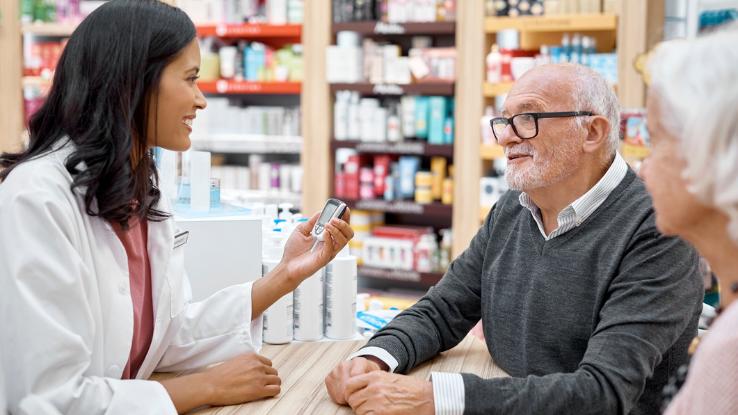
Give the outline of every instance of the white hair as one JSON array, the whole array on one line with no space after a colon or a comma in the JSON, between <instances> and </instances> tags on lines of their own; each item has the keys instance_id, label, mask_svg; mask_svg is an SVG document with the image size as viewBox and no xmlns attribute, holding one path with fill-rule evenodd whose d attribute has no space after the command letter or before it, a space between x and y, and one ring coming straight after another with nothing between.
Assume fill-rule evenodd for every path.
<instances>
[{"instance_id":1,"label":"white hair","mask_svg":"<svg viewBox=\"0 0 738 415\"><path fill-rule=\"evenodd\" d=\"M571 65L573 68L573 73L575 80L575 88L572 89L572 95L577 111L590 111L598 115L604 116L609 122L611 128L608 137L608 141L610 146L608 155L612 157L618 149L620 142L620 105L612 87L608 83L599 73L587 67L580 65ZM588 118L578 117L576 119L580 126L583 126Z\"/></svg>"},{"instance_id":2,"label":"white hair","mask_svg":"<svg viewBox=\"0 0 738 415\"><path fill-rule=\"evenodd\" d=\"M724 212L729 218L728 232L734 241L738 242L738 25L731 25L725 28L693 40L665 42L656 49L649 63L649 70L652 81L651 90L659 100L661 115L665 128L681 142L682 152L686 160L684 175L690 191L703 202Z\"/></svg>"}]
</instances>

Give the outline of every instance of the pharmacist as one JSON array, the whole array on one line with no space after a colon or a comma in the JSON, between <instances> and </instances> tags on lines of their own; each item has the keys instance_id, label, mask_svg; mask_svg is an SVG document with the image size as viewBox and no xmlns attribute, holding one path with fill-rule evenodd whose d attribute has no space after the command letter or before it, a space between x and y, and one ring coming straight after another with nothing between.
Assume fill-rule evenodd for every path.
<instances>
[{"instance_id":1,"label":"pharmacist","mask_svg":"<svg viewBox=\"0 0 738 415\"><path fill-rule=\"evenodd\" d=\"M280 380L270 361L254 353L260 348L262 311L330 261L353 235L346 221L334 219L325 229L331 237L312 252L309 232L318 215L299 227L287 242L283 259L274 271L255 282L226 288L201 302L191 303L186 300L182 248L175 233L167 200L158 192L150 148L155 145L172 150L188 149L191 120L207 103L195 84L200 58L195 27L183 11L156 0L110 0L86 18L71 36L58 65L48 99L32 120L30 148L21 154L3 154L0 190L0 376L6 379L1 393L13 414L173 414L204 405L235 404L279 394ZM160 382L146 380L155 370L174 371L203 367L220 361L226 362L202 372Z\"/></svg>"},{"instance_id":2,"label":"pharmacist","mask_svg":"<svg viewBox=\"0 0 738 415\"><path fill-rule=\"evenodd\" d=\"M619 108L617 99L605 80L588 68L567 64L536 67L517 81L506 100L503 117L492 119L493 133L509 160L505 178L512 189L494 207L468 249L453 263L438 286L376 334L350 361L340 364L325 381L334 401L351 405L358 414L412 413L417 414L648 414L659 413L661 392L670 375L687 359L688 344L695 335L703 293L696 252L682 240L661 235L656 228L653 206L642 182L617 153ZM441 352L456 346L481 317L488 348L497 365L512 377L485 379L469 374L433 373L429 382L401 375Z\"/></svg>"}]
</instances>

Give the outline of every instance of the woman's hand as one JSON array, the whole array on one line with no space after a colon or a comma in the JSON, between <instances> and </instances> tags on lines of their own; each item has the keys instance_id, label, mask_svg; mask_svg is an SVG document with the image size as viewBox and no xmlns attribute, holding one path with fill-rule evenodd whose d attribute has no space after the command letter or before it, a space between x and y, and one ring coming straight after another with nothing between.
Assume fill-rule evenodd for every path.
<instances>
[{"instance_id":1,"label":"woman's hand","mask_svg":"<svg viewBox=\"0 0 738 415\"><path fill-rule=\"evenodd\" d=\"M282 262L286 269L288 277L296 283L295 287L301 282L315 273L330 262L355 234L348 223L350 219L350 211L347 207L342 219L332 219L325 227L325 242L319 242L314 251L310 251L315 238L310 234L321 212L314 214L309 221L299 225L289 238L285 246Z\"/></svg>"},{"instance_id":2,"label":"woman's hand","mask_svg":"<svg viewBox=\"0 0 738 415\"><path fill-rule=\"evenodd\" d=\"M342 217L345 219L333 219L325 226L324 235L325 242L319 242L315 249L311 252L314 240L311 231L319 216L319 213L314 215L309 221L299 225L289 238L286 244L281 262L265 276L256 280L253 284L251 294L252 320L259 316L276 301L286 294L296 289L302 281L311 276L330 262L355 234L348 224L350 213L348 208Z\"/></svg>"},{"instance_id":3,"label":"woman's hand","mask_svg":"<svg viewBox=\"0 0 738 415\"><path fill-rule=\"evenodd\" d=\"M236 357L209 369L203 373L211 390L210 404L220 406L239 404L265 398L276 396L280 392L281 381L276 370L269 359L255 353L248 353Z\"/></svg>"},{"instance_id":4,"label":"woman's hand","mask_svg":"<svg viewBox=\"0 0 738 415\"><path fill-rule=\"evenodd\" d=\"M207 405L220 406L240 404L277 395L281 388L281 381L276 370L268 359L255 353L248 353L236 357L216 366L210 368L205 371L159 381L164 386L173 402L178 413L186 413L194 409Z\"/></svg>"}]
</instances>

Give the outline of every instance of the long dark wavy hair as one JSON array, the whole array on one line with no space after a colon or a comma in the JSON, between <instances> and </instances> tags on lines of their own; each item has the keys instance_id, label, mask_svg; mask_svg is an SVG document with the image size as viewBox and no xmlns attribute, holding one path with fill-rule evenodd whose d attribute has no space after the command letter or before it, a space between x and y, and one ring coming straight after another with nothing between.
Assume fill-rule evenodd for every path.
<instances>
[{"instance_id":1,"label":"long dark wavy hair","mask_svg":"<svg viewBox=\"0 0 738 415\"><path fill-rule=\"evenodd\" d=\"M162 71L196 36L195 26L183 11L157 0L111 0L92 12L72 34L59 61L48 97L43 105L30 121L30 144L25 152L0 154L0 183L19 165L50 151L55 143L68 137L75 145L75 150L65 162L65 167L73 177L72 189L83 191L87 214L126 226L132 216L157 221L165 220L168 214L155 208L161 196L158 186L158 177L151 152L147 148L147 133L150 97L155 106ZM76 169L80 162L84 162L86 169ZM131 153L137 154L134 164Z\"/></svg>"}]
</instances>

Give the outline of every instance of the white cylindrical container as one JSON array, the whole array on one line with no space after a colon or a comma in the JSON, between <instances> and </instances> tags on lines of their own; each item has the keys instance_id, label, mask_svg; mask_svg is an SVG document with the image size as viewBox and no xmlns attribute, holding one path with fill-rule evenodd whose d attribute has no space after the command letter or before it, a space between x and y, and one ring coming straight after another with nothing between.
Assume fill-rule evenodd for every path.
<instances>
[{"instance_id":1,"label":"white cylindrical container","mask_svg":"<svg viewBox=\"0 0 738 415\"><path fill-rule=\"evenodd\" d=\"M352 256L339 257L334 259L326 268L325 287L325 336L332 339L340 340L351 339L356 335L356 310L357 288L357 266L356 257Z\"/></svg>"},{"instance_id":2,"label":"white cylindrical container","mask_svg":"<svg viewBox=\"0 0 738 415\"><path fill-rule=\"evenodd\" d=\"M323 338L323 316L324 312L323 307L323 296L324 298L323 284L325 269L323 268L300 284L294 292L294 339L298 341L317 341Z\"/></svg>"},{"instance_id":3,"label":"white cylindrical container","mask_svg":"<svg viewBox=\"0 0 738 415\"><path fill-rule=\"evenodd\" d=\"M220 66L221 77L227 79L233 78L236 74L236 64L237 48L233 46L225 46L220 48L219 52Z\"/></svg>"},{"instance_id":4,"label":"white cylindrical container","mask_svg":"<svg viewBox=\"0 0 738 415\"><path fill-rule=\"evenodd\" d=\"M263 342L269 344L283 344L290 343L293 338L293 293L290 292L278 300L263 313ZM264 277L275 268L279 264L279 260L269 259L263 260L262 269Z\"/></svg>"}]
</instances>

